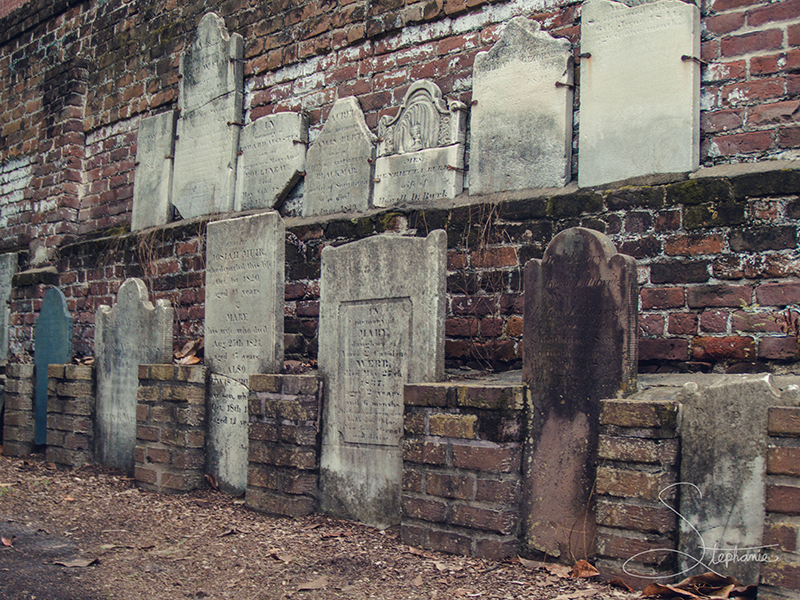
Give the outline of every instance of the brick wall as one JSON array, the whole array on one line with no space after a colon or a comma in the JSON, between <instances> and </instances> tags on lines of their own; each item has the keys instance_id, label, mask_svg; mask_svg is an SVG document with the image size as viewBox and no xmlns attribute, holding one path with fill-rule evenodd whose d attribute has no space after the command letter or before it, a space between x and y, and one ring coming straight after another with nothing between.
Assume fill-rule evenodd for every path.
<instances>
[{"instance_id":1,"label":"brick wall","mask_svg":"<svg viewBox=\"0 0 800 600\"><path fill-rule=\"evenodd\" d=\"M205 366L140 365L138 372L139 383L136 415L137 419L134 476L138 486L162 493L186 492L205 485L206 395L206 370Z\"/></svg>"},{"instance_id":2,"label":"brick wall","mask_svg":"<svg viewBox=\"0 0 800 600\"><path fill-rule=\"evenodd\" d=\"M252 509L281 516L296 517L312 514L316 509L319 473L320 433L320 415L322 399L322 381L316 374L300 375L262 375L250 376L249 417L249 461L245 505Z\"/></svg>"},{"instance_id":3,"label":"brick wall","mask_svg":"<svg viewBox=\"0 0 800 600\"><path fill-rule=\"evenodd\" d=\"M5 403L3 425L3 454L7 456L23 456L34 451L34 411L35 383L34 364L9 364L6 368L5 393Z\"/></svg>"},{"instance_id":4,"label":"brick wall","mask_svg":"<svg viewBox=\"0 0 800 600\"><path fill-rule=\"evenodd\" d=\"M75 468L94 462L94 435L96 408L94 367L82 365L48 365L48 394L47 415L46 460L62 467Z\"/></svg>"}]
</instances>

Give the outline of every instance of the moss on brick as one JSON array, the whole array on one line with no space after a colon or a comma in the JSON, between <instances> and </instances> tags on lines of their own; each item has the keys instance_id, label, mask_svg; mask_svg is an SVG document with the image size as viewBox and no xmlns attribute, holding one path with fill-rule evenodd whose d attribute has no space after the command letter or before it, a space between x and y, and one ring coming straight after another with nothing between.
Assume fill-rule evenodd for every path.
<instances>
[{"instance_id":1,"label":"moss on brick","mask_svg":"<svg viewBox=\"0 0 800 600\"><path fill-rule=\"evenodd\" d=\"M715 227L739 225L745 221L745 203L729 202L727 203L710 203L693 206L688 206L684 208L683 224L685 229L690 230Z\"/></svg>"},{"instance_id":2,"label":"moss on brick","mask_svg":"<svg viewBox=\"0 0 800 600\"><path fill-rule=\"evenodd\" d=\"M576 192L578 193L552 197L548 200L546 212L548 217L557 218L562 218L577 217L584 213L599 212L603 207L603 199L601 195L594 192Z\"/></svg>"},{"instance_id":3,"label":"moss on brick","mask_svg":"<svg viewBox=\"0 0 800 600\"><path fill-rule=\"evenodd\" d=\"M666 191L666 204L671 205L696 205L711 202L728 202L733 200L733 194L729 182L724 179L707 178L691 180L667 186Z\"/></svg>"}]
</instances>

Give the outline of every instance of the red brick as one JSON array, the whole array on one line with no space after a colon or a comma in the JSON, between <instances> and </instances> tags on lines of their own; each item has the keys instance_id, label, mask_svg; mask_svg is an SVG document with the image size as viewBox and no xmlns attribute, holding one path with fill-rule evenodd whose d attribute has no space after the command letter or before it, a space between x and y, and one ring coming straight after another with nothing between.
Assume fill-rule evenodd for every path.
<instances>
[{"instance_id":1,"label":"red brick","mask_svg":"<svg viewBox=\"0 0 800 600\"><path fill-rule=\"evenodd\" d=\"M501 247L499 248L488 248L481 250L472 252L470 256L471 265L475 268L500 268L505 267L518 266L518 262L516 248L510 247Z\"/></svg>"},{"instance_id":2,"label":"red brick","mask_svg":"<svg viewBox=\"0 0 800 600\"><path fill-rule=\"evenodd\" d=\"M765 306L783 306L800 303L800 282L787 282L783 283L768 283L760 285L756 289L756 300L758 304Z\"/></svg>"},{"instance_id":3,"label":"red brick","mask_svg":"<svg viewBox=\"0 0 800 600\"><path fill-rule=\"evenodd\" d=\"M410 518L433 522L444 522L447 508L445 502L416 498L408 495L404 495L402 501L404 515Z\"/></svg>"},{"instance_id":4,"label":"red brick","mask_svg":"<svg viewBox=\"0 0 800 600\"><path fill-rule=\"evenodd\" d=\"M520 486L518 478L505 480L485 479L478 479L476 487L475 500L481 502L487 502L511 505L515 504L519 501L520 495Z\"/></svg>"},{"instance_id":5,"label":"red brick","mask_svg":"<svg viewBox=\"0 0 800 600\"><path fill-rule=\"evenodd\" d=\"M684 339L639 339L639 360L671 360L686 361L689 355L688 346L688 341Z\"/></svg>"},{"instance_id":6,"label":"red brick","mask_svg":"<svg viewBox=\"0 0 800 600\"><path fill-rule=\"evenodd\" d=\"M731 326L732 330L742 332L773 333L777 333L781 331L780 326L773 317L773 313L769 312L759 311L760 312L740 310L736 311L732 314Z\"/></svg>"},{"instance_id":7,"label":"red brick","mask_svg":"<svg viewBox=\"0 0 800 600\"><path fill-rule=\"evenodd\" d=\"M758 354L759 358L775 360L796 360L798 356L798 341L793 337L769 337L763 338L759 341Z\"/></svg>"},{"instance_id":8,"label":"red brick","mask_svg":"<svg viewBox=\"0 0 800 600\"><path fill-rule=\"evenodd\" d=\"M472 318L450 318L445 320L445 335L451 337L477 337L479 330L479 320Z\"/></svg>"},{"instance_id":9,"label":"red brick","mask_svg":"<svg viewBox=\"0 0 800 600\"><path fill-rule=\"evenodd\" d=\"M772 133L767 131L756 131L715 137L710 143L716 148L720 155L727 156L757 152L761 152L770 149L774 144Z\"/></svg>"},{"instance_id":10,"label":"red brick","mask_svg":"<svg viewBox=\"0 0 800 600\"><path fill-rule=\"evenodd\" d=\"M598 453L599 457L606 460L633 463L660 464L665 465L676 464L678 460L679 444L677 439L655 440L621 436L611 436L601 435L599 440Z\"/></svg>"},{"instance_id":11,"label":"red brick","mask_svg":"<svg viewBox=\"0 0 800 600\"><path fill-rule=\"evenodd\" d=\"M710 133L714 133L738 129L743 125L744 119L744 111L740 109L730 109L711 112L705 112L701 113L701 129L705 132Z\"/></svg>"},{"instance_id":12,"label":"red brick","mask_svg":"<svg viewBox=\"0 0 800 600\"><path fill-rule=\"evenodd\" d=\"M406 439L403 443L403 459L408 462L441 465L446 464L447 454L447 445L442 443L425 441L411 440Z\"/></svg>"},{"instance_id":13,"label":"red brick","mask_svg":"<svg viewBox=\"0 0 800 600\"><path fill-rule=\"evenodd\" d=\"M726 337L697 337L692 339L691 344L692 355L693 359L701 361L713 361L731 359L751 361L756 358L755 343L753 339L749 337L728 336Z\"/></svg>"},{"instance_id":14,"label":"red brick","mask_svg":"<svg viewBox=\"0 0 800 600\"><path fill-rule=\"evenodd\" d=\"M664 332L664 316L657 314L641 314L638 319L639 327L639 336L661 336Z\"/></svg>"},{"instance_id":15,"label":"red brick","mask_svg":"<svg viewBox=\"0 0 800 600\"><path fill-rule=\"evenodd\" d=\"M752 57L750 60L750 73L754 76L775 74L783 70L781 64L781 59L785 56L782 54L772 54L772 55Z\"/></svg>"},{"instance_id":16,"label":"red brick","mask_svg":"<svg viewBox=\"0 0 800 600\"><path fill-rule=\"evenodd\" d=\"M473 439L476 437L477 416L473 415L441 414L433 414L429 416L429 435L454 438Z\"/></svg>"},{"instance_id":17,"label":"red brick","mask_svg":"<svg viewBox=\"0 0 800 600\"><path fill-rule=\"evenodd\" d=\"M610 533L599 534L596 545L598 555L605 557L621 559L628 559L638 554L636 561L649 565L659 565L668 561L673 557L673 553L671 540L645 534L637 534L630 531L624 534Z\"/></svg>"},{"instance_id":18,"label":"red brick","mask_svg":"<svg viewBox=\"0 0 800 600\"><path fill-rule=\"evenodd\" d=\"M738 36L732 36L726 37L721 40L721 52L723 56L735 56L747 54L754 52L766 50L781 49L783 42L783 32L779 29L767 30L749 33Z\"/></svg>"},{"instance_id":19,"label":"red brick","mask_svg":"<svg viewBox=\"0 0 800 600\"><path fill-rule=\"evenodd\" d=\"M510 534L516 531L519 513L512 510L492 510L470 506L458 505L453 508L453 513L449 520L451 524L468 528L496 532L502 534Z\"/></svg>"},{"instance_id":20,"label":"red brick","mask_svg":"<svg viewBox=\"0 0 800 600\"><path fill-rule=\"evenodd\" d=\"M408 406L433 406L442 407L447 406L447 397L448 387L443 385L429 384L406 384L404 387L404 404Z\"/></svg>"},{"instance_id":21,"label":"red brick","mask_svg":"<svg viewBox=\"0 0 800 600\"><path fill-rule=\"evenodd\" d=\"M791 593L800 589L800 565L779 561L761 565L760 569L761 579L761 584L782 587ZM774 598L781 597L793 597L791 596L770 596Z\"/></svg>"},{"instance_id":22,"label":"red brick","mask_svg":"<svg viewBox=\"0 0 800 600\"><path fill-rule=\"evenodd\" d=\"M436 473L432 472L427 475L426 484L426 493L430 495L445 498L452 498L464 500L472 499L475 488L475 478L471 476L461 476L444 473Z\"/></svg>"},{"instance_id":23,"label":"red brick","mask_svg":"<svg viewBox=\"0 0 800 600\"><path fill-rule=\"evenodd\" d=\"M730 33L741 28L744 24L744 12L738 12L736 13L725 13L706 17L703 22L707 31L714 34L721 34Z\"/></svg>"},{"instance_id":24,"label":"red brick","mask_svg":"<svg viewBox=\"0 0 800 600\"><path fill-rule=\"evenodd\" d=\"M678 256L689 256L705 254L716 254L721 252L723 248L723 240L721 236L716 234L710 235L684 235L674 236L667 239L664 246L664 251L667 255Z\"/></svg>"},{"instance_id":25,"label":"red brick","mask_svg":"<svg viewBox=\"0 0 800 600\"><path fill-rule=\"evenodd\" d=\"M520 448L513 446L484 445L478 446L470 445L452 444L452 451L453 467L479 471L507 472L517 472L520 467Z\"/></svg>"},{"instance_id":26,"label":"red brick","mask_svg":"<svg viewBox=\"0 0 800 600\"><path fill-rule=\"evenodd\" d=\"M610 500L604 497L597 500L597 524L603 526L643 532L664 533L674 532L677 528L677 516L670 510L662 505L657 506L659 507L634 504L630 504L616 500Z\"/></svg>"},{"instance_id":27,"label":"red brick","mask_svg":"<svg viewBox=\"0 0 800 600\"><path fill-rule=\"evenodd\" d=\"M800 17L800 1L796 0L782 0L779 2L770 4L757 8L753 8L746 11L747 23L748 27L757 27L769 23L778 23L784 21L788 21Z\"/></svg>"},{"instance_id":28,"label":"red brick","mask_svg":"<svg viewBox=\"0 0 800 600\"><path fill-rule=\"evenodd\" d=\"M743 304L748 305L752 303L752 287L748 286L718 285L700 285L687 288L687 303L690 308L717 307L741 307Z\"/></svg>"},{"instance_id":29,"label":"red brick","mask_svg":"<svg viewBox=\"0 0 800 600\"><path fill-rule=\"evenodd\" d=\"M668 333L675 335L696 335L698 328L698 319L696 314L692 313L672 313L669 315L668 326Z\"/></svg>"},{"instance_id":30,"label":"red brick","mask_svg":"<svg viewBox=\"0 0 800 600\"><path fill-rule=\"evenodd\" d=\"M657 501L661 492L675 482L676 478L674 474L663 471L651 473L641 471L604 467L599 467L597 471L597 494L629 498L635 498L646 500ZM671 499L664 493L664 500Z\"/></svg>"},{"instance_id":31,"label":"red brick","mask_svg":"<svg viewBox=\"0 0 800 600\"><path fill-rule=\"evenodd\" d=\"M797 526L793 526L779 522L771 522L768 520L764 525L764 530L763 545L776 545L781 551L788 552L793 552L797 550L798 532Z\"/></svg>"},{"instance_id":32,"label":"red brick","mask_svg":"<svg viewBox=\"0 0 800 600\"><path fill-rule=\"evenodd\" d=\"M654 309L656 310L660 309L681 307L685 304L684 287L661 287L657 288L644 288L641 290L642 310Z\"/></svg>"},{"instance_id":33,"label":"red brick","mask_svg":"<svg viewBox=\"0 0 800 600\"><path fill-rule=\"evenodd\" d=\"M769 512L796 515L800 514L800 487L787 485L767 485L766 496L766 510Z\"/></svg>"},{"instance_id":34,"label":"red brick","mask_svg":"<svg viewBox=\"0 0 800 600\"><path fill-rule=\"evenodd\" d=\"M800 46L800 24L795 25L790 25L787 29L788 44L791 46Z\"/></svg>"},{"instance_id":35,"label":"red brick","mask_svg":"<svg viewBox=\"0 0 800 600\"><path fill-rule=\"evenodd\" d=\"M469 555L472 542L472 538L449 531L445 531L433 529L428 532L426 547L433 550L454 554L463 555Z\"/></svg>"},{"instance_id":36,"label":"red brick","mask_svg":"<svg viewBox=\"0 0 800 600\"><path fill-rule=\"evenodd\" d=\"M708 333L726 333L728 324L729 312L725 311L703 311L700 315L700 331Z\"/></svg>"},{"instance_id":37,"label":"red brick","mask_svg":"<svg viewBox=\"0 0 800 600\"><path fill-rule=\"evenodd\" d=\"M800 447L771 447L767 449L767 473L774 475L783 475L796 477L800 477Z\"/></svg>"},{"instance_id":38,"label":"red brick","mask_svg":"<svg viewBox=\"0 0 800 600\"><path fill-rule=\"evenodd\" d=\"M508 557L515 556L518 552L516 537L510 539L477 539L475 543L475 551L473 556L486 560L495 561L500 561Z\"/></svg>"},{"instance_id":39,"label":"red brick","mask_svg":"<svg viewBox=\"0 0 800 600\"><path fill-rule=\"evenodd\" d=\"M778 136L778 145L782 148L791 148L800 147L800 127L783 127L779 129Z\"/></svg>"},{"instance_id":40,"label":"red brick","mask_svg":"<svg viewBox=\"0 0 800 600\"><path fill-rule=\"evenodd\" d=\"M146 468L140 466L136 466L134 472L134 477L136 481L148 484L155 485L157 481L158 476L156 471L152 469Z\"/></svg>"},{"instance_id":41,"label":"red brick","mask_svg":"<svg viewBox=\"0 0 800 600\"><path fill-rule=\"evenodd\" d=\"M800 408L794 407L770 407L768 410L768 432L772 435L796 437L800 437Z\"/></svg>"}]
</instances>

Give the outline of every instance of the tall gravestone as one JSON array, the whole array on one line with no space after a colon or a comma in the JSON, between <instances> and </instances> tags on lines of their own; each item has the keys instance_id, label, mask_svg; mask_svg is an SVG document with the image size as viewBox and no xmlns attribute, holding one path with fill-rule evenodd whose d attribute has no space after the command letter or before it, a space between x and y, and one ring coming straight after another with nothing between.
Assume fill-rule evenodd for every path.
<instances>
[{"instance_id":1,"label":"tall gravestone","mask_svg":"<svg viewBox=\"0 0 800 600\"><path fill-rule=\"evenodd\" d=\"M378 126L378 156L375 166L374 206L385 207L440 198L453 198L463 190L464 147L466 121L466 105L457 101L445 102L438 85L426 80L421 80L412 84L406 93L399 111L394 117L382 116Z\"/></svg>"},{"instance_id":2,"label":"tall gravestone","mask_svg":"<svg viewBox=\"0 0 800 600\"><path fill-rule=\"evenodd\" d=\"M172 182L172 172L177 111L171 111L145 118L140 121L138 133L131 231L167 224L172 218L172 204L170 198Z\"/></svg>"},{"instance_id":3,"label":"tall gravestone","mask_svg":"<svg viewBox=\"0 0 800 600\"><path fill-rule=\"evenodd\" d=\"M284 112L260 118L244 127L240 135L240 153L237 163L236 197L235 210L240 211L261 208L271 208L277 205L300 179L305 169L306 149L308 138L308 119L303 113Z\"/></svg>"},{"instance_id":4,"label":"tall gravestone","mask_svg":"<svg viewBox=\"0 0 800 600\"><path fill-rule=\"evenodd\" d=\"M609 0L589 0L582 6L580 89L579 186L586 187L651 174L693 171L699 166L700 16L698 6L678 0L663 0L631 7Z\"/></svg>"},{"instance_id":5,"label":"tall gravestone","mask_svg":"<svg viewBox=\"0 0 800 600\"><path fill-rule=\"evenodd\" d=\"M207 13L200 21L195 40L181 57L178 101L180 112L177 127L173 180L172 202L183 218L230 211L234 205L236 166L239 138L239 130L242 125L243 87L243 37L238 34L229 35L222 18L213 13Z\"/></svg>"},{"instance_id":6,"label":"tall gravestone","mask_svg":"<svg viewBox=\"0 0 800 600\"><path fill-rule=\"evenodd\" d=\"M244 491L247 481L248 439L248 400L249 378L251 374L280 372L283 365L284 283L284 223L276 211L262 214L208 223L206 260L205 358L210 377L208 412L209 429L207 447L208 468L224 491L238 493Z\"/></svg>"},{"instance_id":7,"label":"tall gravestone","mask_svg":"<svg viewBox=\"0 0 800 600\"><path fill-rule=\"evenodd\" d=\"M16 253L7 253L0 255L0 361L7 360L9 347L10 305L10 300L12 288L12 279L17 270L18 258Z\"/></svg>"},{"instance_id":8,"label":"tall gravestone","mask_svg":"<svg viewBox=\"0 0 800 600\"><path fill-rule=\"evenodd\" d=\"M130 278L123 283L118 292L116 304L112 307L100 306L96 315L95 345L97 388L95 455L101 464L133 472L136 435L136 412L138 385L138 365L143 364L172 364L172 332L174 311L167 300L158 300L155 306L149 301L146 286L139 278Z\"/></svg>"},{"instance_id":9,"label":"tall gravestone","mask_svg":"<svg viewBox=\"0 0 800 600\"><path fill-rule=\"evenodd\" d=\"M558 234L549 244L542 259L528 261L525 271L523 379L530 387L533 406L529 437L526 441L523 504L524 541L528 549L564 558L592 556L594 549L595 520L592 499L599 428L599 400L633 392L636 384L638 294L636 266L633 258L617 253L611 241L601 233L583 228L572 228Z\"/></svg>"},{"instance_id":10,"label":"tall gravestone","mask_svg":"<svg viewBox=\"0 0 800 600\"><path fill-rule=\"evenodd\" d=\"M573 108L571 43L567 40L554 38L548 33L540 30L540 24L523 17L516 17L509 22L501 37L489 52L476 54L473 70L473 106L471 112L471 135L469 185L470 193L479 194L509 190L563 186L570 180Z\"/></svg>"},{"instance_id":11,"label":"tall gravestone","mask_svg":"<svg viewBox=\"0 0 800 600\"><path fill-rule=\"evenodd\" d=\"M774 386L770 374L756 375L731 375L715 384L699 390L696 383L687 383L679 399L682 405L681 441L680 508L678 555L681 577L700 574L712 570L722 575L736 578L744 585L758 585L761 565L767 560L764 539L768 407L773 406L800 406L797 387L792 385L783 394Z\"/></svg>"},{"instance_id":12,"label":"tall gravestone","mask_svg":"<svg viewBox=\"0 0 800 600\"><path fill-rule=\"evenodd\" d=\"M402 455L400 443L403 430L403 388L405 383L435 381L442 378L444 369L444 328L446 261L446 233L438 229L424 239L395 236L376 236L336 248L326 247L322 254L319 349L319 368L325 379L325 404L320 475L321 505L323 510L337 516L377 526L389 526L399 522L401 513Z\"/></svg>"},{"instance_id":13,"label":"tall gravestone","mask_svg":"<svg viewBox=\"0 0 800 600\"><path fill-rule=\"evenodd\" d=\"M336 101L317 139L307 152L305 184L303 202L303 216L319 215L340 212L357 212L367 210L370 206L373 180L376 137L369 131L357 99L353 97L347 97Z\"/></svg>"},{"instance_id":14,"label":"tall gravestone","mask_svg":"<svg viewBox=\"0 0 800 600\"><path fill-rule=\"evenodd\" d=\"M73 320L68 310L66 299L60 289L52 288L46 292L35 326L34 335L34 356L36 385L35 396L35 445L46 444L47 432L48 364L66 364L71 361Z\"/></svg>"}]
</instances>

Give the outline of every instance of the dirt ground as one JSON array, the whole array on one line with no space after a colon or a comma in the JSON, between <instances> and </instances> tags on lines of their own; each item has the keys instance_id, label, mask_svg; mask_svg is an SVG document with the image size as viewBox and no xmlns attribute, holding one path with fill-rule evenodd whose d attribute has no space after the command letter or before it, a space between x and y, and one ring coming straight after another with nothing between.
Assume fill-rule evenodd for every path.
<instances>
[{"instance_id":1,"label":"dirt ground","mask_svg":"<svg viewBox=\"0 0 800 600\"><path fill-rule=\"evenodd\" d=\"M413 599L460 598L561 600L601 598L627 600L638 595L588 579L570 579L566 567L523 564L517 559L497 563L421 550L401 544L397 529L381 530L317 515L297 520L270 517L247 509L242 501L209 489L172 497L138 490L130 478L104 468L88 467L72 471L60 471L37 456L18 459L0 456L0 595L7 600L142 600L182 600L189 598L268 600L283 599Z\"/></svg>"}]
</instances>

